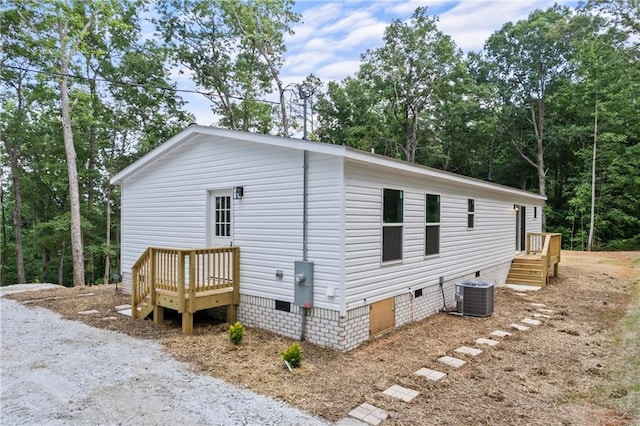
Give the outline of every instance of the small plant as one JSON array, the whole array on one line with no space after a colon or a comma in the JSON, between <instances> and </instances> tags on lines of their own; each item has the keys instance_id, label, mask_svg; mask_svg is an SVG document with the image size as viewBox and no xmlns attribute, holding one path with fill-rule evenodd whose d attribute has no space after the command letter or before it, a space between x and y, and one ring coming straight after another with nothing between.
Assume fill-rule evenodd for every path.
<instances>
[{"instance_id":1,"label":"small plant","mask_svg":"<svg viewBox=\"0 0 640 426\"><path fill-rule=\"evenodd\" d=\"M298 368L301 364L302 359L303 355L301 346L296 343L292 343L285 351L281 352L281 356L284 361L292 368Z\"/></svg>"},{"instance_id":2,"label":"small plant","mask_svg":"<svg viewBox=\"0 0 640 426\"><path fill-rule=\"evenodd\" d=\"M232 343L236 345L240 344L244 336L245 332L245 327L239 322L234 323L236 324L231 325L228 331L228 335L229 339Z\"/></svg>"}]
</instances>

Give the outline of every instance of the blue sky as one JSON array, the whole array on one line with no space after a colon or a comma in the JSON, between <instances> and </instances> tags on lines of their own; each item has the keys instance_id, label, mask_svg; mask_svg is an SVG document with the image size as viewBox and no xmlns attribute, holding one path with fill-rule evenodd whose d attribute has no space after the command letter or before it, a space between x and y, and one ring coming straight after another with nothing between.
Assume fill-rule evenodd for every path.
<instances>
[{"instance_id":1,"label":"blue sky","mask_svg":"<svg viewBox=\"0 0 640 426\"><path fill-rule=\"evenodd\" d=\"M439 16L438 28L452 37L458 47L465 52L481 50L486 39L506 23L525 19L535 9L546 9L557 3L574 7L578 2L571 0L461 0L456 1L434 0L367 0L313 1L297 0L294 10L302 14L301 22L293 27L295 34L286 38L285 64L281 71L281 77L285 84L301 82L311 72L325 82L333 80L338 81L355 73L360 63L360 55L368 49L376 48L382 44L382 37L385 27L395 19L407 20L418 6L428 6L429 13ZM206 125L215 124L216 119L211 112L207 100L199 95L183 96L189 103L188 108L196 117L196 123ZM180 79L177 85L181 88L191 88L188 81Z\"/></svg>"}]
</instances>

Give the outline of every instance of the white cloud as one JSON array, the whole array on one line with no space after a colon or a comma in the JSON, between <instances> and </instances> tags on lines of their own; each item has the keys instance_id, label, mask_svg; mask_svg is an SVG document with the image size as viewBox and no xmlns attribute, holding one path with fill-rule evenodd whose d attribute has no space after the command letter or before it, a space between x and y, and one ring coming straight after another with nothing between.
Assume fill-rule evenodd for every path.
<instances>
[{"instance_id":1,"label":"white cloud","mask_svg":"<svg viewBox=\"0 0 640 426\"><path fill-rule=\"evenodd\" d=\"M309 75L309 69L317 68L318 65L329 61L334 57L330 52L321 50L314 50L312 51L307 51L293 55L287 57L287 66L286 68L289 73L299 73Z\"/></svg>"},{"instance_id":2,"label":"white cloud","mask_svg":"<svg viewBox=\"0 0 640 426\"><path fill-rule=\"evenodd\" d=\"M334 23L330 25L325 26L320 30L320 34L334 34L361 28L370 26L378 23L379 21L375 19L373 15L366 11L357 11L352 13L351 13Z\"/></svg>"},{"instance_id":3,"label":"white cloud","mask_svg":"<svg viewBox=\"0 0 640 426\"><path fill-rule=\"evenodd\" d=\"M453 38L459 48L465 51L478 51L482 49L485 41L492 34L508 22L515 22L526 18L534 9L551 7L553 1L529 0L514 1L500 0L491 1L465 1L461 2L441 15L438 25L439 29Z\"/></svg>"},{"instance_id":4,"label":"white cloud","mask_svg":"<svg viewBox=\"0 0 640 426\"><path fill-rule=\"evenodd\" d=\"M428 6L428 12L439 16L438 28L452 37L458 47L467 52L481 50L487 38L506 23L525 19L534 9L547 9L553 5L554 0L338 0L312 1L298 0L295 10L302 11L302 22L292 28L296 33L285 37L286 48L285 61L280 77L287 84L298 84L311 72L325 82L339 81L357 72L361 63L360 55L366 51L380 46L385 28L395 19L407 21L418 6ZM195 114L198 123L211 124L217 120L210 111L210 102L200 95L188 96L191 111ZM176 68L171 71L181 88L194 88L193 83L189 84L190 74L179 75ZM576 6L578 0L555 0L561 4Z\"/></svg>"},{"instance_id":5,"label":"white cloud","mask_svg":"<svg viewBox=\"0 0 640 426\"><path fill-rule=\"evenodd\" d=\"M341 80L346 77L352 75L358 71L361 62L358 60L340 60L326 65L318 69L317 75L324 81L335 80Z\"/></svg>"},{"instance_id":6,"label":"white cloud","mask_svg":"<svg viewBox=\"0 0 640 426\"><path fill-rule=\"evenodd\" d=\"M412 15L416 8L421 7L427 6L430 13L437 13L437 10L442 6L451 4L451 0L433 0L429 1L419 0L412 0L410 1L401 1L397 4L393 4L389 6L385 9L388 13L399 15L405 15L409 16ZM395 3L394 1L389 3Z\"/></svg>"},{"instance_id":7,"label":"white cloud","mask_svg":"<svg viewBox=\"0 0 640 426\"><path fill-rule=\"evenodd\" d=\"M359 28L353 31L344 39L337 42L335 45L345 47L353 47L360 46L365 41L369 42L367 47L374 47L380 45L382 42L382 37L387 24L383 23L375 23L377 24ZM367 49L362 49L361 54Z\"/></svg>"}]
</instances>

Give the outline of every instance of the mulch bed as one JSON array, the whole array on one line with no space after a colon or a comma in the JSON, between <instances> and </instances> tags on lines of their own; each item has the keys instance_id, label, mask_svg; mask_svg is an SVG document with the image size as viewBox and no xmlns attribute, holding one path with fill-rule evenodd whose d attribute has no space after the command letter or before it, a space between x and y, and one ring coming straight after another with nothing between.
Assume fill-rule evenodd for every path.
<instances>
[{"instance_id":1,"label":"mulch bed","mask_svg":"<svg viewBox=\"0 0 640 426\"><path fill-rule=\"evenodd\" d=\"M559 276L546 289L522 296L506 288L496 288L495 312L490 318L473 318L438 314L385 335L347 353L340 353L302 341L304 356L302 367L289 373L278 355L293 341L259 329L248 328L243 342L236 347L227 339L228 324L216 323L205 315L196 316L194 336L182 336L179 316L167 312L165 325L156 327L150 320L137 320L115 313L115 306L129 303L129 296L117 291L113 285L78 288L64 288L15 294L6 297L58 312L66 318L143 339L159 341L178 359L192 364L203 373L281 400L332 421L338 420L365 401L391 413L384 424L505 425L556 424L569 425L594 424L629 425L638 412L623 404L628 392L618 384L628 355L619 350L620 340L616 327L632 300L630 296L638 278L632 262L640 257L640 253L564 253ZM481 347L485 352L457 371L441 364L436 360L443 355L457 356L452 351L461 345L474 346L474 341L497 329L514 333L495 347ZM509 329L508 325L537 312L531 302L545 303L553 312L553 317L525 332ZM395 384L417 390L421 393L410 404L391 398L381 392ZM423 367L450 373L442 380L434 384L412 374ZM100 314L81 315L77 312L96 309Z\"/></svg>"}]
</instances>

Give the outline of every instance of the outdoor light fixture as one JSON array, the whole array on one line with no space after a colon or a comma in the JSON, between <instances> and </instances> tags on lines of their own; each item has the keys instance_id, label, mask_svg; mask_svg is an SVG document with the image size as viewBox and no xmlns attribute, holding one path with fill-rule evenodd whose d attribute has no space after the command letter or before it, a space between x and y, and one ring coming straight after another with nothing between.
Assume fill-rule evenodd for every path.
<instances>
[{"instance_id":1,"label":"outdoor light fixture","mask_svg":"<svg viewBox=\"0 0 640 426\"><path fill-rule=\"evenodd\" d=\"M234 188L234 199L238 200L243 198L244 192L244 188L243 186L239 186Z\"/></svg>"},{"instance_id":2,"label":"outdoor light fixture","mask_svg":"<svg viewBox=\"0 0 640 426\"><path fill-rule=\"evenodd\" d=\"M513 207L514 212L518 212L519 210L519 206L516 204L514 204Z\"/></svg>"}]
</instances>

